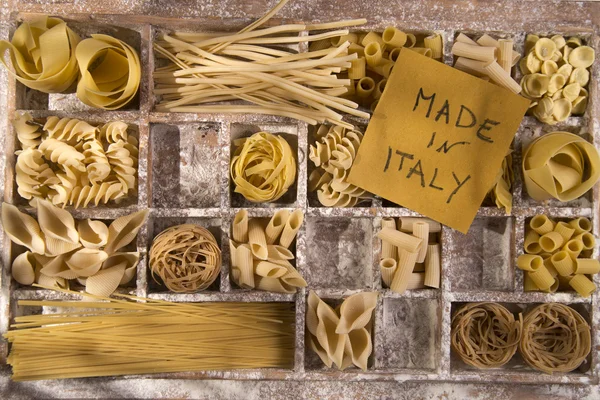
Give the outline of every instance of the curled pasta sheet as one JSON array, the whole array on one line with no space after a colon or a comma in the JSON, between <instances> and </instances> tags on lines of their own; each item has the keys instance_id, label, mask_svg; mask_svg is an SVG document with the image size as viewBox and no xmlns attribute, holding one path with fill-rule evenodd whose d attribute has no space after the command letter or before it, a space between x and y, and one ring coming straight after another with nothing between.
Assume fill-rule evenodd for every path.
<instances>
[{"instance_id":1,"label":"curled pasta sheet","mask_svg":"<svg viewBox=\"0 0 600 400\"><path fill-rule=\"evenodd\" d=\"M352 207L364 200L370 198L371 194L360 188L347 182L347 177L354 160L363 137L362 133L337 126L332 126L327 133L310 146L309 158L317 168L311 175L309 179L309 189L316 190L319 201L325 206L332 207Z\"/></svg>"},{"instance_id":2,"label":"curled pasta sheet","mask_svg":"<svg viewBox=\"0 0 600 400\"><path fill-rule=\"evenodd\" d=\"M180 293L187 292L194 292L206 289L216 280L221 270L221 251L216 240L210 231L200 226L191 224L185 224L168 228L155 237L152 244L149 261L153 279L160 284L157 275L169 290Z\"/></svg>"},{"instance_id":3,"label":"curled pasta sheet","mask_svg":"<svg viewBox=\"0 0 600 400\"><path fill-rule=\"evenodd\" d=\"M372 313L375 305L371 308L372 299L376 302L377 292L356 294L346 299L336 311L317 296L314 292L310 291L308 295L306 317L307 338L310 346L326 365L330 368L334 363L338 369L342 370L353 364L366 371L368 359L372 351L371 333ZM347 329L350 318L357 324L350 324L351 329ZM340 333L340 325L345 333Z\"/></svg>"},{"instance_id":4,"label":"curled pasta sheet","mask_svg":"<svg viewBox=\"0 0 600 400\"><path fill-rule=\"evenodd\" d=\"M515 353L523 330L522 320L516 321L513 314L501 305L493 303L469 303L458 310L452 317L451 340L451 346L455 353L467 364L480 369L500 367L508 362Z\"/></svg>"},{"instance_id":5,"label":"curled pasta sheet","mask_svg":"<svg viewBox=\"0 0 600 400\"><path fill-rule=\"evenodd\" d=\"M80 39L61 19L51 17L42 16L30 22L24 22L16 29L11 42L0 40L0 60L10 74L27 87L47 93L57 93L66 91L77 78L78 72L75 51ZM12 68L8 64L4 55L8 49Z\"/></svg>"},{"instance_id":6,"label":"curled pasta sheet","mask_svg":"<svg viewBox=\"0 0 600 400\"><path fill-rule=\"evenodd\" d=\"M38 145L17 152L16 177L19 194L30 201L34 207L37 199L47 199L56 205L86 207L91 204L96 206L113 201L118 202L136 191L136 180L138 161L138 143L136 138L127 132L128 125L120 121L109 122L99 128L80 120L52 116L47 118L42 130L44 132ZM21 131L27 133L32 121L29 115L23 114L14 119L18 137ZM37 143L35 137L25 137L23 140L30 145Z\"/></svg>"},{"instance_id":7,"label":"curled pasta sheet","mask_svg":"<svg viewBox=\"0 0 600 400\"><path fill-rule=\"evenodd\" d=\"M503 160L501 169L499 172L495 182L489 194L492 199L498 208L503 208L507 214L511 214L513 197L512 196L511 190L514 179L512 164L512 158L511 149Z\"/></svg>"},{"instance_id":8,"label":"curled pasta sheet","mask_svg":"<svg viewBox=\"0 0 600 400\"><path fill-rule=\"evenodd\" d=\"M566 305L555 303L549 303L540 305L532 309L525 317L523 324L523 336L519 345L520 352L527 364L537 370L551 374L555 372L566 373L575 370L584 362L591 350L591 336L589 323L577 311Z\"/></svg>"},{"instance_id":9,"label":"curled pasta sheet","mask_svg":"<svg viewBox=\"0 0 600 400\"><path fill-rule=\"evenodd\" d=\"M254 202L274 202L283 196L294 183L296 178L296 159L290 146L283 137L265 132L257 132L250 137L233 141L236 149L231 161L230 172L235 188L235 192L241 194L248 200Z\"/></svg>"},{"instance_id":10,"label":"curled pasta sheet","mask_svg":"<svg viewBox=\"0 0 600 400\"><path fill-rule=\"evenodd\" d=\"M291 262L294 258L294 253L289 248L303 221L303 215L301 210L278 212L267 223L254 218L248 218L247 211L243 210L238 212L232 223L231 231L233 237L246 240L235 241L230 239L231 267L231 278L234 283L245 289L254 289L284 293L295 293L299 287L307 287L307 283ZM279 244L267 244L267 235L270 242ZM269 230L269 236L264 232Z\"/></svg>"},{"instance_id":11,"label":"curled pasta sheet","mask_svg":"<svg viewBox=\"0 0 600 400\"><path fill-rule=\"evenodd\" d=\"M583 138L568 132L554 132L541 136L528 146L523 155L523 172L525 185L530 196L537 201L543 201L551 198L555 198L561 201L570 201L580 197L593 187L600 177L600 156L597 149Z\"/></svg>"},{"instance_id":12,"label":"curled pasta sheet","mask_svg":"<svg viewBox=\"0 0 600 400\"><path fill-rule=\"evenodd\" d=\"M141 75L141 68L139 58L135 49L126 43L110 36L99 34L93 34L91 38L81 41L75 50L81 76L77 86L77 96L84 103L90 106L109 110L113 110L121 108L128 104L135 96L139 87Z\"/></svg>"}]
</instances>

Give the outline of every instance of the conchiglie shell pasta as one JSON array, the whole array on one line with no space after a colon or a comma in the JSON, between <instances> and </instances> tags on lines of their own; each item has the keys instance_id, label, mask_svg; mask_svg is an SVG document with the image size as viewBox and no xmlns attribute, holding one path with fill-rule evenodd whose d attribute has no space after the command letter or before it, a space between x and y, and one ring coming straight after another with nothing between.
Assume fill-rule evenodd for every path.
<instances>
[{"instance_id":1,"label":"conchiglie shell pasta","mask_svg":"<svg viewBox=\"0 0 600 400\"><path fill-rule=\"evenodd\" d=\"M108 228L104 222L96 220L87 219L78 222L77 226L80 238L80 242L87 248L97 249L105 245L108 239Z\"/></svg>"},{"instance_id":2,"label":"conchiglie shell pasta","mask_svg":"<svg viewBox=\"0 0 600 400\"><path fill-rule=\"evenodd\" d=\"M4 203L2 207L2 222L4 230L8 237L15 243L26 247L34 253L41 254L45 254L45 245L40 228L37 222L33 217L21 212L14 206L10 204Z\"/></svg>"},{"instance_id":3,"label":"conchiglie shell pasta","mask_svg":"<svg viewBox=\"0 0 600 400\"><path fill-rule=\"evenodd\" d=\"M23 285L30 285L34 283L35 279L35 268L36 262L35 258L31 252L25 252L16 257L13 262L11 272L13 279L19 283Z\"/></svg>"},{"instance_id":4,"label":"conchiglie shell pasta","mask_svg":"<svg viewBox=\"0 0 600 400\"><path fill-rule=\"evenodd\" d=\"M109 228L107 244L104 251L111 254L129 244L136 236L140 228L142 227L146 220L149 212L148 210L142 210L129 215L118 218L111 223Z\"/></svg>"},{"instance_id":5,"label":"conchiglie shell pasta","mask_svg":"<svg viewBox=\"0 0 600 400\"><path fill-rule=\"evenodd\" d=\"M49 201L38 199L37 203L38 207L38 220L41 229L47 239L56 239L70 243L78 243L79 239L79 234L75 226L75 221L69 212L54 206Z\"/></svg>"}]
</instances>

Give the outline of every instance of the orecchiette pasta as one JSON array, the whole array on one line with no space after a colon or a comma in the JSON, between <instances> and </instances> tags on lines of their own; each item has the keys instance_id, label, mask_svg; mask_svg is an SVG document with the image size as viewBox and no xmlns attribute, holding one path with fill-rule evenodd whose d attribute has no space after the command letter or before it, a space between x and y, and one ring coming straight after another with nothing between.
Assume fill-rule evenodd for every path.
<instances>
[{"instance_id":1,"label":"orecchiette pasta","mask_svg":"<svg viewBox=\"0 0 600 400\"><path fill-rule=\"evenodd\" d=\"M39 134L31 129L37 126L29 114L17 115L13 124L23 150L17 151L16 178L19 194L34 205L37 199L47 199L56 205L72 205L76 207L103 204L125 198L136 190L136 181L138 158L137 139L127 133L128 125L120 121L112 121L98 128L84 121L66 118L48 117Z\"/></svg>"}]
</instances>

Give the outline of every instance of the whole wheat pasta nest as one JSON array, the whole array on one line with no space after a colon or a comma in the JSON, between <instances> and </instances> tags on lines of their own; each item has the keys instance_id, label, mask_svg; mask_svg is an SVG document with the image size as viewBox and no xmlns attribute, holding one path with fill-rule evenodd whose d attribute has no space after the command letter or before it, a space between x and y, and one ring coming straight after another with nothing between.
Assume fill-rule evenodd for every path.
<instances>
[{"instance_id":1,"label":"whole wheat pasta nest","mask_svg":"<svg viewBox=\"0 0 600 400\"><path fill-rule=\"evenodd\" d=\"M203 290L210 286L216 279L220 272L221 266L221 252L214 236L206 229L200 226L192 224L185 224L171 227L161 232L154 240L150 252L150 259L149 263L153 278L156 282L160 283L157 279L157 274L167 288L174 292L193 292Z\"/></svg>"}]
</instances>

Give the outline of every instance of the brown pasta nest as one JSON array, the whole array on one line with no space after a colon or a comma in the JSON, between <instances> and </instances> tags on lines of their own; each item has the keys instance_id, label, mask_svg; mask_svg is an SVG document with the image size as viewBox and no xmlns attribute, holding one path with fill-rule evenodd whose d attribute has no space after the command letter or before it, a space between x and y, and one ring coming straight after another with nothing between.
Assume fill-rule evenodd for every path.
<instances>
[{"instance_id":1,"label":"brown pasta nest","mask_svg":"<svg viewBox=\"0 0 600 400\"><path fill-rule=\"evenodd\" d=\"M507 363L515 353L520 340L522 321L516 321L513 314L503 306L493 303L472 303L464 306L455 313L452 319L451 344L452 348L466 364L482 369L499 367Z\"/></svg>"},{"instance_id":2,"label":"brown pasta nest","mask_svg":"<svg viewBox=\"0 0 600 400\"><path fill-rule=\"evenodd\" d=\"M154 240L150 252L150 267L153 279L158 283L157 274L170 291L181 293L186 292L193 292L203 290L210 286L216 279L220 272L221 266L221 252L213 235L205 228L192 224L185 224L171 227L161 232Z\"/></svg>"},{"instance_id":3,"label":"brown pasta nest","mask_svg":"<svg viewBox=\"0 0 600 400\"><path fill-rule=\"evenodd\" d=\"M591 340L590 327L586 320L575 310L563 304L549 303L537 306L526 315L523 326L523 336L519 348L520 352L527 364L533 368L547 373L560 372L564 373L572 371L580 366L591 350Z\"/></svg>"}]
</instances>

